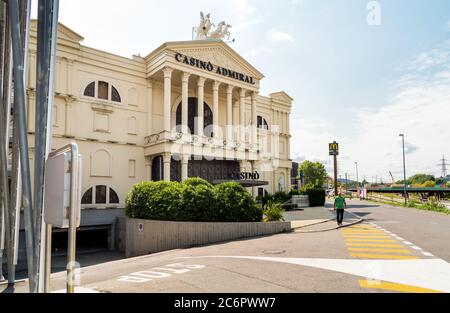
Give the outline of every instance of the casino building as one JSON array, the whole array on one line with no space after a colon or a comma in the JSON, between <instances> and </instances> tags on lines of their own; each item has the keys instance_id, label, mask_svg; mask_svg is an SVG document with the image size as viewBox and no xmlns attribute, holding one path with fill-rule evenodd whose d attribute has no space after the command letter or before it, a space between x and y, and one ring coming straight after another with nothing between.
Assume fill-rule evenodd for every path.
<instances>
[{"instance_id":1,"label":"casino building","mask_svg":"<svg viewBox=\"0 0 450 313\"><path fill-rule=\"evenodd\" d=\"M283 91L264 96L259 94L260 84L264 76L222 40L197 40L164 43L145 57L137 56L126 58L81 45L83 37L60 23L58 31L55 86L56 93L53 110L53 134L52 145L55 150L73 141L78 143L83 159L82 203L83 211L82 226L111 225L123 211L126 195L134 184L147 180L183 181L189 177L202 177L213 183L236 180L248 188L255 195L290 189L292 162L290 158L290 116L293 99ZM36 52L36 22L32 22L29 51L28 112L28 128L30 145L34 144Z\"/></svg>"}]
</instances>

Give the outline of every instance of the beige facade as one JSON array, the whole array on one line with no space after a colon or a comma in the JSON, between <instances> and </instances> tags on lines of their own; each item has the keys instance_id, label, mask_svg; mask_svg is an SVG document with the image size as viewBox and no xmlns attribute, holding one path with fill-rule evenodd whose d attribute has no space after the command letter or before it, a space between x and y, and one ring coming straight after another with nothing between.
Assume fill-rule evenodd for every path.
<instances>
[{"instance_id":1,"label":"beige facade","mask_svg":"<svg viewBox=\"0 0 450 313\"><path fill-rule=\"evenodd\" d=\"M146 57L135 56L129 59L81 45L83 38L60 23L58 32L52 145L55 149L73 141L78 142L83 159L83 208L123 208L126 195L131 186L142 181L156 179L175 179L183 180L198 173L218 179L227 168L244 172L258 172L261 180L270 183L264 187L270 193L289 188L291 179L290 140L290 118L292 99L284 92L273 93L267 97L259 95L260 83L264 76L222 41L189 41L165 43ZM29 58L28 103L28 127L30 146L34 144L34 125L36 46L36 24L32 23ZM256 194L262 190L249 189ZM211 164L206 174L206 164Z\"/></svg>"}]
</instances>

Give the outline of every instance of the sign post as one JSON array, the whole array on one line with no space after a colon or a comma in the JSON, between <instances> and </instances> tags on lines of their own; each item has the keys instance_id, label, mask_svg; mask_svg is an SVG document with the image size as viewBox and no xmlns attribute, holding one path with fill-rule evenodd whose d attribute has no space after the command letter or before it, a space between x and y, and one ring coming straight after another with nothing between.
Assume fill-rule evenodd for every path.
<instances>
[{"instance_id":1,"label":"sign post","mask_svg":"<svg viewBox=\"0 0 450 313\"><path fill-rule=\"evenodd\" d=\"M339 145L335 140L334 142L329 144L329 154L334 157L334 191L336 197L338 193L338 166L337 157L339 154Z\"/></svg>"}]
</instances>

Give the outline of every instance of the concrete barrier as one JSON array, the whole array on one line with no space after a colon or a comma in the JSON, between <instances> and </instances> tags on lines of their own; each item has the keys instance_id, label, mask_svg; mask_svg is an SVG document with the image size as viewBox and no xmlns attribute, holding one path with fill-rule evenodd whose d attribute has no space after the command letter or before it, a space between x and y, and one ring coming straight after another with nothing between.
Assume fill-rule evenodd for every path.
<instances>
[{"instance_id":1,"label":"concrete barrier","mask_svg":"<svg viewBox=\"0 0 450 313\"><path fill-rule=\"evenodd\" d=\"M269 235L291 231L291 222L251 223L207 223L185 222L175 222L148 220L132 219L125 218L119 221L118 225L125 225L125 240L124 251L127 258L141 256L175 249L186 248L246 238Z\"/></svg>"}]
</instances>

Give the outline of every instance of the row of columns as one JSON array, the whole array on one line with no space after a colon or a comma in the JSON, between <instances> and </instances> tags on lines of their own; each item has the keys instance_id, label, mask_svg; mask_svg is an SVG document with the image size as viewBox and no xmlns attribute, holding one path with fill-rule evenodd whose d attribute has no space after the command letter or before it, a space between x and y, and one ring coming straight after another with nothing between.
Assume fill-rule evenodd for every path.
<instances>
[{"instance_id":1,"label":"row of columns","mask_svg":"<svg viewBox=\"0 0 450 313\"><path fill-rule=\"evenodd\" d=\"M171 112L172 102L171 95L172 77L173 69L167 67L163 69L164 79L164 132L171 132ZM182 91L182 133L188 133L188 110L189 88L189 79L192 74L184 72L181 79ZM198 128L197 133L200 137L204 135L204 113L205 85L206 79L200 76L197 81L198 95ZM238 87L227 85L226 92L227 99L226 104L227 125L226 134L226 139L233 142L233 90ZM212 91L213 95L213 134L217 138L219 123L219 88L222 83L218 81L213 81ZM250 138L251 144L256 144L257 140L257 106L256 101L257 93L251 92L251 117L252 133ZM239 94L239 124L242 128L246 126L245 118L247 90L241 88ZM240 131L238 140L245 143L245 132Z\"/></svg>"}]
</instances>

